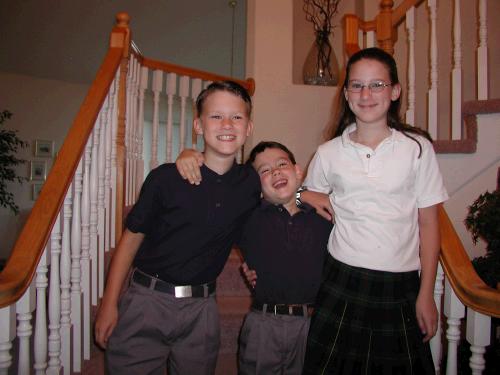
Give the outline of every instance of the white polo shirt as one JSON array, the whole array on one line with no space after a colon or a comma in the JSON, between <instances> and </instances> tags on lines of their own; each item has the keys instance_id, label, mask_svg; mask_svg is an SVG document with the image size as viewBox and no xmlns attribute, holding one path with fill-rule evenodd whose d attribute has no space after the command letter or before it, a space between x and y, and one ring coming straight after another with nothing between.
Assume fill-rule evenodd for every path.
<instances>
[{"instance_id":1,"label":"white polo shirt","mask_svg":"<svg viewBox=\"0 0 500 375\"><path fill-rule=\"evenodd\" d=\"M309 167L305 185L311 190L329 194L335 214L335 226L330 236L328 245L329 251L334 258L349 265L382 271L402 272L420 269L419 249L418 208L428 207L445 201L448 197L431 142L423 137L411 134L423 146L420 158L418 144L397 130L391 129L392 134L378 145L375 150L363 145L351 141L348 134L356 129L356 124L351 124L343 133L341 137L337 137L320 146Z\"/></svg>"}]
</instances>

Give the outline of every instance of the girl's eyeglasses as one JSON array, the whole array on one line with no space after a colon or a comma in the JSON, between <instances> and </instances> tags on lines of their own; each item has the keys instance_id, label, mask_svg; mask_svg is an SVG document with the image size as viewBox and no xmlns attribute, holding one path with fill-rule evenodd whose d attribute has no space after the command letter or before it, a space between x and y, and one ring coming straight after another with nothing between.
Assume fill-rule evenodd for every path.
<instances>
[{"instance_id":1,"label":"girl's eyeglasses","mask_svg":"<svg viewBox=\"0 0 500 375\"><path fill-rule=\"evenodd\" d=\"M390 83L386 83L382 81L374 81L367 84L364 84L360 82L356 81L350 81L347 85L347 90L353 93L359 93L364 89L362 88L366 87L371 91L369 92L374 92L374 93L383 91L385 88L393 85Z\"/></svg>"}]
</instances>

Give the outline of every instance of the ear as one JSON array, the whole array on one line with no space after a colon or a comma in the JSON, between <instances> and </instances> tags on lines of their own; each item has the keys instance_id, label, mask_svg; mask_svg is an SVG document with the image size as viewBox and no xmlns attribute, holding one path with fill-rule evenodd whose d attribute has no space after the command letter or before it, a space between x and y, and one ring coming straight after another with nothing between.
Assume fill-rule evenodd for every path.
<instances>
[{"instance_id":1,"label":"ear","mask_svg":"<svg viewBox=\"0 0 500 375\"><path fill-rule=\"evenodd\" d=\"M247 137L251 135L253 131L253 121L251 120L249 120L247 126L247 130L246 135Z\"/></svg>"},{"instance_id":2,"label":"ear","mask_svg":"<svg viewBox=\"0 0 500 375\"><path fill-rule=\"evenodd\" d=\"M399 83L392 85L391 100L393 101L397 100L400 96L401 92L401 86Z\"/></svg>"},{"instance_id":3,"label":"ear","mask_svg":"<svg viewBox=\"0 0 500 375\"><path fill-rule=\"evenodd\" d=\"M295 164L295 173L298 181L302 184L304 176L304 174L302 168L297 164Z\"/></svg>"},{"instance_id":4,"label":"ear","mask_svg":"<svg viewBox=\"0 0 500 375\"><path fill-rule=\"evenodd\" d=\"M193 124L194 129L196 134L199 135L203 135L203 130L200 118L198 117L194 119Z\"/></svg>"},{"instance_id":5,"label":"ear","mask_svg":"<svg viewBox=\"0 0 500 375\"><path fill-rule=\"evenodd\" d=\"M348 99L348 92L346 88L344 86L343 91L343 92L346 102L350 101Z\"/></svg>"}]
</instances>

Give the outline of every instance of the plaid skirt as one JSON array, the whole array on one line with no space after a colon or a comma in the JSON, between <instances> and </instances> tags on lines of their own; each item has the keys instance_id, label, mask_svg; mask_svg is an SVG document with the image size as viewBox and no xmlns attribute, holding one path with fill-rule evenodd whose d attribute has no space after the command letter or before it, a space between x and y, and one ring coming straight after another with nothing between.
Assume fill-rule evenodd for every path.
<instances>
[{"instance_id":1,"label":"plaid skirt","mask_svg":"<svg viewBox=\"0 0 500 375\"><path fill-rule=\"evenodd\" d=\"M317 297L315 312L312 317L308 340L303 374L392 374L435 374L429 343L422 343L423 336L416 321L415 304L420 282L417 271L396 273L372 270L349 266L328 256L323 275L324 280Z\"/></svg>"}]
</instances>

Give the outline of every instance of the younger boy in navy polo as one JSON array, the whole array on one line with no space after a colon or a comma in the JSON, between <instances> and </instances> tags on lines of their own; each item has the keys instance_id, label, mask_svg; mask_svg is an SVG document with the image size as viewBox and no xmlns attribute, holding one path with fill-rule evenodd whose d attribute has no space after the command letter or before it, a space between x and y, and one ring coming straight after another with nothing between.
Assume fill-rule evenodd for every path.
<instances>
[{"instance_id":1,"label":"younger boy in navy polo","mask_svg":"<svg viewBox=\"0 0 500 375\"><path fill-rule=\"evenodd\" d=\"M144 183L138 200L127 218L126 228L111 262L105 292L96 318L95 335L97 343L106 349L107 368L110 374L164 374L167 361L169 375L190 374L205 375L214 374L219 345L219 321L215 297L215 280L221 271L244 220L258 203L260 194L260 182L252 167L235 164L235 156L252 130L250 97L244 88L233 82L214 82L200 93L196 103L198 115L194 122L194 130L205 138L205 162L200 171L206 183L201 186L190 185L178 173L174 164L165 164L152 171ZM135 267L130 286L118 303L119 294L131 264Z\"/></svg>"},{"instance_id":2,"label":"younger boy in navy polo","mask_svg":"<svg viewBox=\"0 0 500 375\"><path fill-rule=\"evenodd\" d=\"M260 206L255 209L245 226L241 240L239 244L249 268L254 269L259 277L255 287L252 311L247 314L240 335L239 362L239 375L301 374L302 370L313 303L320 285L322 269L327 250L327 242L333 225L318 215L312 207L306 204L298 206L296 200L296 192L301 183L302 173L292 153L282 144L275 142L261 142L251 152L247 164L253 165L260 177L263 196Z\"/></svg>"}]
</instances>

